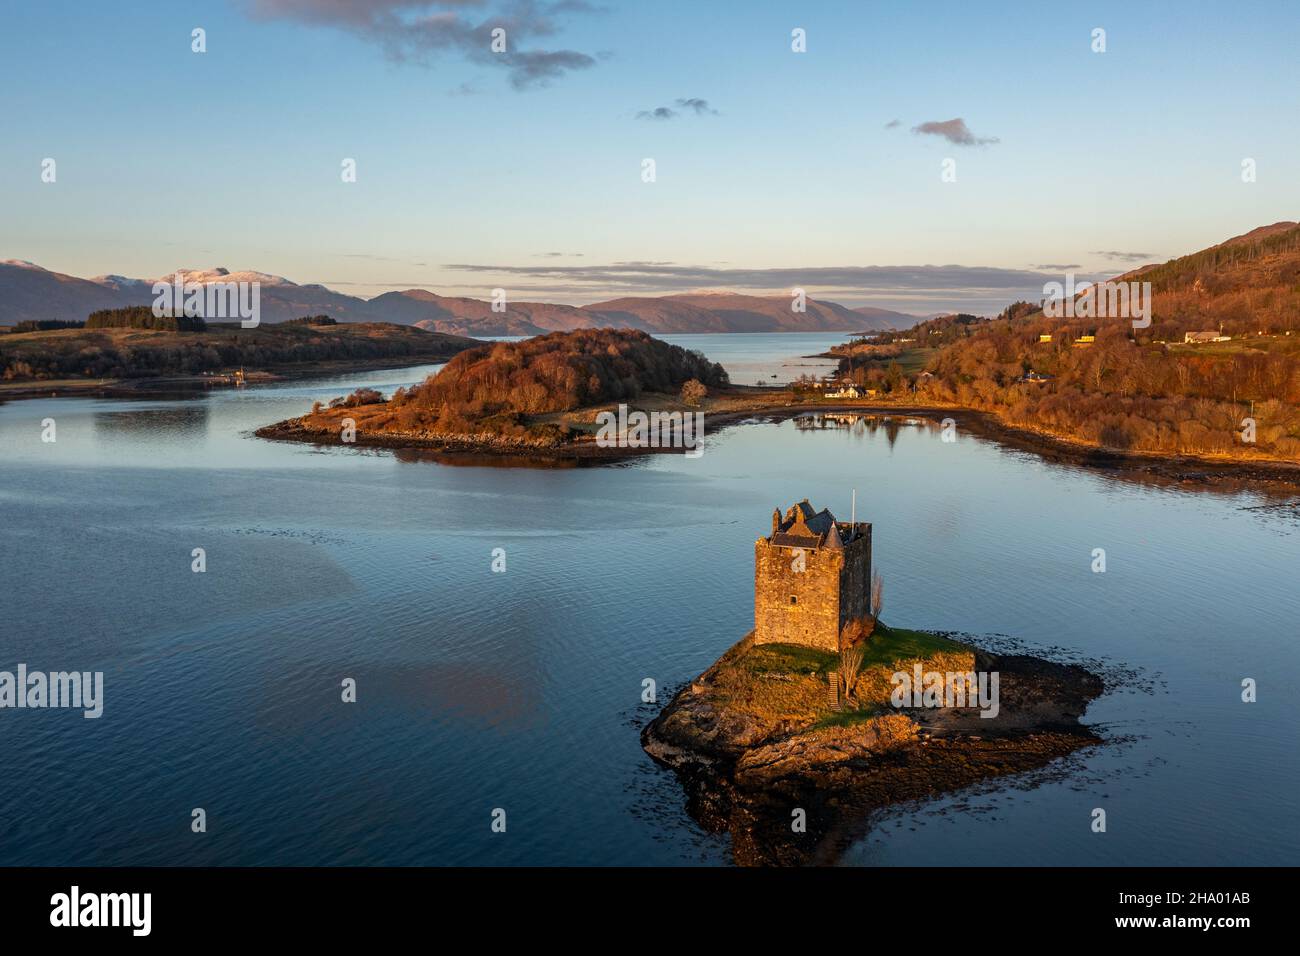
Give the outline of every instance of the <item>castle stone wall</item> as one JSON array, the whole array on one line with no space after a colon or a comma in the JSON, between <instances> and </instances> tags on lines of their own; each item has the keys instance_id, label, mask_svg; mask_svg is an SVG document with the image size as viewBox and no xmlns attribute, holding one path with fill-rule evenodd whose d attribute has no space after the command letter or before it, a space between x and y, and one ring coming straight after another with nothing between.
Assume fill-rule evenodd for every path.
<instances>
[{"instance_id":1,"label":"castle stone wall","mask_svg":"<svg viewBox=\"0 0 1300 956\"><path fill-rule=\"evenodd\" d=\"M851 620L865 617L869 614L871 566L871 538L870 529L868 525L865 534L845 547L845 556L840 577L840 613L839 622L841 626Z\"/></svg>"},{"instance_id":2,"label":"castle stone wall","mask_svg":"<svg viewBox=\"0 0 1300 956\"><path fill-rule=\"evenodd\" d=\"M796 570L797 548L773 545L766 539L757 539L755 547L755 644L786 643L810 646L833 652L837 651L840 630L845 622L868 613L871 552L870 525L862 525L866 530L863 536L842 549L803 549L803 571Z\"/></svg>"}]
</instances>

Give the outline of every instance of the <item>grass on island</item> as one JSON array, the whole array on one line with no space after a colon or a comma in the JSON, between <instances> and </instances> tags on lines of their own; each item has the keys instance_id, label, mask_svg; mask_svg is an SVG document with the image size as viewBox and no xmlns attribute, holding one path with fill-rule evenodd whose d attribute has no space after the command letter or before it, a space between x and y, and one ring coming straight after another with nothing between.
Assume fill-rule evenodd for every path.
<instances>
[{"instance_id":1,"label":"grass on island","mask_svg":"<svg viewBox=\"0 0 1300 956\"><path fill-rule=\"evenodd\" d=\"M817 719L812 729L849 727L869 721L890 710L882 705L868 707L849 708L836 711L828 711Z\"/></svg>"},{"instance_id":2,"label":"grass on island","mask_svg":"<svg viewBox=\"0 0 1300 956\"><path fill-rule=\"evenodd\" d=\"M966 646L935 633L898 628L888 628L881 625L866 646L862 666L863 670L873 666L891 664L903 660L928 657L937 653L967 651ZM798 645L776 644L764 644L752 648L737 664L755 674L780 674L825 676L841 666L838 654Z\"/></svg>"},{"instance_id":3,"label":"grass on island","mask_svg":"<svg viewBox=\"0 0 1300 956\"><path fill-rule=\"evenodd\" d=\"M831 707L828 700L828 675L840 669L840 655L799 645L771 644L752 646L722 666L713 681L720 706L752 719L772 730L802 725L807 728L846 726L875 717L888 703L892 676L902 664L924 659L935 670L973 670L973 649L936 633L881 626L866 646L858 681L857 704L839 710Z\"/></svg>"}]
</instances>

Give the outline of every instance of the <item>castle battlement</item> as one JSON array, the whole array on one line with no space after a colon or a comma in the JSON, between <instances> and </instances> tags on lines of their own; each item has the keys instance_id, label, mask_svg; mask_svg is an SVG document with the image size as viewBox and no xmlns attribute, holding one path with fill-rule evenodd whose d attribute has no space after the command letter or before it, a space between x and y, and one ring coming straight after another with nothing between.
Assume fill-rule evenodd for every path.
<instances>
[{"instance_id":1,"label":"castle battlement","mask_svg":"<svg viewBox=\"0 0 1300 956\"><path fill-rule=\"evenodd\" d=\"M816 512L806 498L782 514L778 509L773 512L770 536L755 541L755 643L790 643L837 652L841 629L852 620L865 618L869 613L869 594L871 575L871 523L841 523L826 509Z\"/></svg>"}]
</instances>

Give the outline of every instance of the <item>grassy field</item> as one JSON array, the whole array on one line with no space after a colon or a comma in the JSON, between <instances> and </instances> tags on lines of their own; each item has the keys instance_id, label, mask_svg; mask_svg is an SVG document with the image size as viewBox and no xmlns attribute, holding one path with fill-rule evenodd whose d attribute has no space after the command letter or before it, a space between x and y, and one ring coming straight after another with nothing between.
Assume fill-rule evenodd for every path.
<instances>
[{"instance_id":1,"label":"grassy field","mask_svg":"<svg viewBox=\"0 0 1300 956\"><path fill-rule=\"evenodd\" d=\"M116 384L119 380L110 378L90 380L83 378L65 378L35 381L0 381L0 393L26 391L36 387L53 391L60 390L84 388L88 385L100 386Z\"/></svg>"},{"instance_id":2,"label":"grassy field","mask_svg":"<svg viewBox=\"0 0 1300 956\"><path fill-rule=\"evenodd\" d=\"M1171 352L1182 354L1201 354L1209 356L1219 356L1252 352L1279 353L1292 353L1300 351L1300 337L1294 336L1277 335L1269 336L1234 337L1230 341L1217 343L1192 343L1172 342L1166 343Z\"/></svg>"},{"instance_id":3,"label":"grassy field","mask_svg":"<svg viewBox=\"0 0 1300 956\"><path fill-rule=\"evenodd\" d=\"M890 710L889 699L894 672L911 668L913 662L924 661L927 670L964 671L974 669L973 649L935 633L898 628L885 628L865 645L856 698L848 707L833 708L828 701L828 676L840 668L840 655L802 646L769 643L748 647L734 659L723 664L714 680L721 706L769 728L846 726Z\"/></svg>"},{"instance_id":4,"label":"grassy field","mask_svg":"<svg viewBox=\"0 0 1300 956\"><path fill-rule=\"evenodd\" d=\"M896 355L891 355L889 347L876 348L868 346L845 354L839 357L847 358L851 357L858 366L877 367L883 370L888 368L893 363L897 363L906 375L915 375L922 371L932 358L939 352L938 348L919 345L905 348Z\"/></svg>"},{"instance_id":5,"label":"grassy field","mask_svg":"<svg viewBox=\"0 0 1300 956\"><path fill-rule=\"evenodd\" d=\"M896 360L905 374L910 375L919 374L939 350L936 348L924 347L907 348Z\"/></svg>"},{"instance_id":6,"label":"grassy field","mask_svg":"<svg viewBox=\"0 0 1300 956\"><path fill-rule=\"evenodd\" d=\"M737 663L755 674L817 675L823 677L840 666L839 655L804 646L780 644L765 644L754 647ZM862 665L864 669L873 666L892 664L902 660L927 657L937 653L954 652L966 649L964 645L934 633L897 628L886 628L884 634L875 636L866 646Z\"/></svg>"}]
</instances>

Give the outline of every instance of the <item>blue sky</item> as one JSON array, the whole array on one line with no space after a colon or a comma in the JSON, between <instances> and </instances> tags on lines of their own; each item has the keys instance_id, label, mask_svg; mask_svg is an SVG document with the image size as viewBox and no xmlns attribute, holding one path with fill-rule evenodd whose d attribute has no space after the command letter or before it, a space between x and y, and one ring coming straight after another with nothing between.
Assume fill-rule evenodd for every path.
<instances>
[{"instance_id":1,"label":"blue sky","mask_svg":"<svg viewBox=\"0 0 1300 956\"><path fill-rule=\"evenodd\" d=\"M962 307L984 311L1042 284L1037 273L1117 273L1137 261L1162 261L1280 219L1300 219L1300 5L1289 2L1198 3L749 2L561 3L270 0L83 4L55 2L8 6L0 39L0 254L81 276L109 273L153 277L185 266L255 269L362 295L413 287L485 297L501 286L514 298L574 302L702 287L781 291L798 282L816 296L923 312ZM516 89L512 72L454 24L508 23L511 50L572 51L586 66ZM988 145L962 145L915 127L959 118ZM193 28L207 30L207 53L190 52ZM43 158L57 160L57 183L40 182ZM342 159L357 160L357 183L341 183ZM791 52L790 31L807 30L807 53ZM426 15L457 16L432 32L418 23ZM1257 182L1241 182L1242 159L1257 161ZM1106 29L1106 53L1091 52L1093 28ZM641 161L655 159L657 182L641 182ZM941 182L942 160L955 159L957 182ZM638 117L661 106L679 114L665 121ZM706 99L710 113L675 105L690 98ZM445 45L420 48L418 37L446 38ZM514 27L550 22L549 35Z\"/></svg>"}]
</instances>

